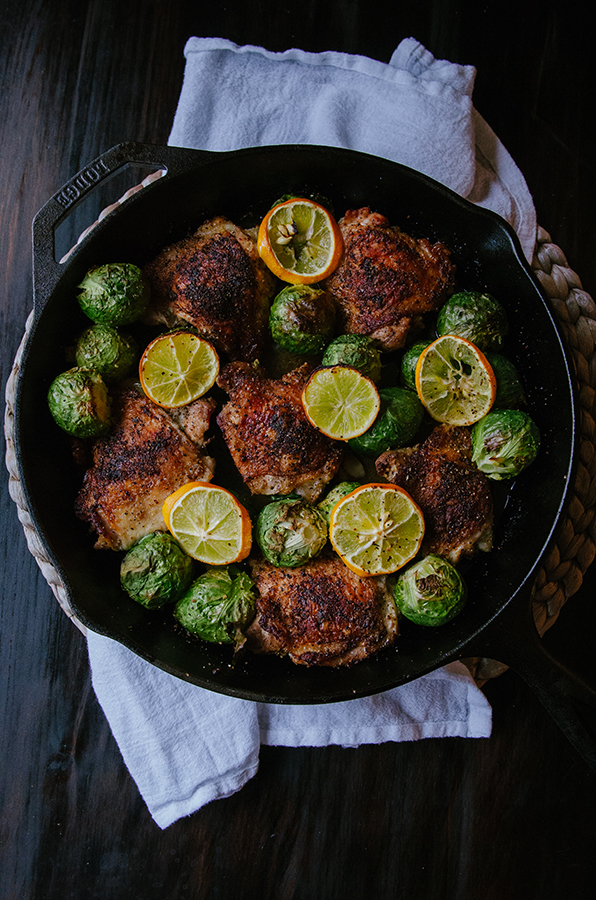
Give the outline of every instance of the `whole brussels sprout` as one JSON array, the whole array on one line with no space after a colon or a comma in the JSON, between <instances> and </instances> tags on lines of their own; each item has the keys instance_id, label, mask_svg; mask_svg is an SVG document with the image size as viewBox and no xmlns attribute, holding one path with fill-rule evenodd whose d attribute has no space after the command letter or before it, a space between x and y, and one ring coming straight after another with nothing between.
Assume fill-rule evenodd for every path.
<instances>
[{"instance_id":1,"label":"whole brussels sprout","mask_svg":"<svg viewBox=\"0 0 596 900\"><path fill-rule=\"evenodd\" d=\"M89 367L75 367L55 377L48 391L48 403L51 414L58 425L68 433L80 438L92 438L106 433L110 425L110 412L111 402L106 384L99 373Z\"/></svg>"},{"instance_id":2,"label":"whole brussels sprout","mask_svg":"<svg viewBox=\"0 0 596 900\"><path fill-rule=\"evenodd\" d=\"M380 379L382 365L380 352L375 346L371 338L365 335L353 334L342 334L333 340L326 348L322 358L322 366L346 365L356 369L376 383Z\"/></svg>"},{"instance_id":3,"label":"whole brussels sprout","mask_svg":"<svg viewBox=\"0 0 596 900\"><path fill-rule=\"evenodd\" d=\"M121 585L131 598L148 608L155 608L177 599L189 586L193 575L194 563L169 533L158 531L144 536L128 551L121 564L120 575Z\"/></svg>"},{"instance_id":4,"label":"whole brussels sprout","mask_svg":"<svg viewBox=\"0 0 596 900\"><path fill-rule=\"evenodd\" d=\"M496 394L492 409L518 408L526 403L526 396L517 369L511 361L500 354L489 352L486 357L492 367L496 382Z\"/></svg>"},{"instance_id":5,"label":"whole brussels sprout","mask_svg":"<svg viewBox=\"0 0 596 900\"><path fill-rule=\"evenodd\" d=\"M125 378L133 372L138 354L137 344L132 337L124 334L111 325L95 324L83 332L77 343L75 352L77 365L81 367L90 367L96 370L103 377L106 382L115 382Z\"/></svg>"},{"instance_id":6,"label":"whole brussels sprout","mask_svg":"<svg viewBox=\"0 0 596 900\"><path fill-rule=\"evenodd\" d=\"M536 457L540 446L540 433L535 423L526 412L519 410L497 410L490 412L474 425L471 432L472 448L472 458L477 467L490 478L496 480L506 480L516 476L531 464Z\"/></svg>"},{"instance_id":7,"label":"whole brussels sprout","mask_svg":"<svg viewBox=\"0 0 596 900\"><path fill-rule=\"evenodd\" d=\"M323 514L328 527L330 520L330 515L331 511L337 502L352 491L361 486L361 483L357 481L352 482L344 481L333 487L323 499L317 505L318 510Z\"/></svg>"},{"instance_id":8,"label":"whole brussels sprout","mask_svg":"<svg viewBox=\"0 0 596 900\"><path fill-rule=\"evenodd\" d=\"M219 643L239 643L242 639L242 631L253 617L255 608L255 591L254 584L248 574L234 566L211 568L196 579L187 591L178 601L174 610L175 619L188 631L207 641Z\"/></svg>"},{"instance_id":9,"label":"whole brussels sprout","mask_svg":"<svg viewBox=\"0 0 596 900\"><path fill-rule=\"evenodd\" d=\"M348 441L348 446L356 453L369 457L376 457L385 451L405 446L413 440L423 420L424 408L417 394L405 388L393 387L380 389L381 408L373 425L364 433Z\"/></svg>"},{"instance_id":10,"label":"whole brussels sprout","mask_svg":"<svg viewBox=\"0 0 596 900\"><path fill-rule=\"evenodd\" d=\"M415 375L416 367L419 357L422 352L432 341L421 341L417 342L403 354L401 361L401 381L403 385L410 390L416 391Z\"/></svg>"},{"instance_id":11,"label":"whole brussels sprout","mask_svg":"<svg viewBox=\"0 0 596 900\"><path fill-rule=\"evenodd\" d=\"M336 311L332 298L325 290L308 285L288 285L275 297L270 310L269 323L271 334L275 342L285 350L298 354L313 355L320 353L329 341L334 332Z\"/></svg>"},{"instance_id":12,"label":"whole brussels sprout","mask_svg":"<svg viewBox=\"0 0 596 900\"><path fill-rule=\"evenodd\" d=\"M130 324L140 317L148 305L150 294L149 287L140 269L131 263L110 263L91 268L79 286L78 301L83 312L94 322L116 326Z\"/></svg>"},{"instance_id":13,"label":"whole brussels sprout","mask_svg":"<svg viewBox=\"0 0 596 900\"><path fill-rule=\"evenodd\" d=\"M450 334L465 338L473 343L482 351L499 349L508 330L508 322L505 309L491 294L472 291L456 293L448 299L439 312L437 320L437 332L439 336Z\"/></svg>"},{"instance_id":14,"label":"whole brussels sprout","mask_svg":"<svg viewBox=\"0 0 596 900\"><path fill-rule=\"evenodd\" d=\"M274 565L282 567L295 567L303 564L320 553L327 541L328 533L327 524L324 516L315 506L300 498L289 497L272 501L264 507L259 514L256 526L256 539L266 559Z\"/></svg>"},{"instance_id":15,"label":"whole brussels sprout","mask_svg":"<svg viewBox=\"0 0 596 900\"><path fill-rule=\"evenodd\" d=\"M430 554L412 565L399 575L394 590L395 604L404 617L417 624L427 626L437 626L448 622L460 613L466 603L467 595L466 585L456 568L448 561L434 554Z\"/></svg>"}]
</instances>

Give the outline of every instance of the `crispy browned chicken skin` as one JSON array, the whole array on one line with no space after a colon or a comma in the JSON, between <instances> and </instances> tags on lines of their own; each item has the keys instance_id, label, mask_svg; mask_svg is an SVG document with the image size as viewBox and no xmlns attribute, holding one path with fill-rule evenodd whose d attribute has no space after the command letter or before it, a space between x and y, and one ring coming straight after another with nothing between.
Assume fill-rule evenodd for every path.
<instances>
[{"instance_id":1,"label":"crispy browned chicken skin","mask_svg":"<svg viewBox=\"0 0 596 900\"><path fill-rule=\"evenodd\" d=\"M467 428L442 425L435 428L429 437L418 447L384 452L377 460L376 467L379 474L408 491L421 508L424 515L426 528L423 549L428 553L432 552L456 562L463 556L470 556L478 549L489 551L492 545L493 504L488 479L472 464L470 432Z\"/></svg>"},{"instance_id":2,"label":"crispy browned chicken skin","mask_svg":"<svg viewBox=\"0 0 596 900\"><path fill-rule=\"evenodd\" d=\"M124 551L146 534L165 529L162 508L165 497L189 480L211 481L215 462L201 451L214 406L211 400L198 400L186 409L179 425L164 411L135 389L131 388L114 391L113 402L114 425L109 435L96 441L92 449L93 463L86 473L75 506L77 515L91 524L99 536L95 547ZM188 432L181 430L187 424Z\"/></svg>"},{"instance_id":3,"label":"crispy browned chicken skin","mask_svg":"<svg viewBox=\"0 0 596 900\"><path fill-rule=\"evenodd\" d=\"M220 351L228 354L231 359L254 360L262 353L267 333L269 303L274 287L273 279L259 257L255 243L251 236L223 217L217 217L205 223L191 236L163 250L144 270L151 288L151 301L144 320L173 326L181 322L190 323Z\"/></svg>"},{"instance_id":4,"label":"crispy browned chicken skin","mask_svg":"<svg viewBox=\"0 0 596 900\"><path fill-rule=\"evenodd\" d=\"M339 223L344 242L344 251L337 269L326 281L327 287L337 302L344 332L370 335L382 349L392 350L403 346L413 321L418 320L421 315L437 308L453 289L455 268L450 259L450 252L443 244L410 237L395 226L391 226L384 216L366 207L358 210L348 210Z\"/></svg>"},{"instance_id":5,"label":"crispy browned chicken skin","mask_svg":"<svg viewBox=\"0 0 596 900\"><path fill-rule=\"evenodd\" d=\"M336 557L320 557L298 568L278 568L266 562L254 561L251 566L251 573L258 589L255 618L247 631L247 647L254 652L275 653L289 656L292 662L309 666L316 665L335 666L352 664L368 657L394 642L398 632L395 608L383 578L362 578L352 572Z\"/></svg>"},{"instance_id":6,"label":"crispy browned chicken skin","mask_svg":"<svg viewBox=\"0 0 596 900\"><path fill-rule=\"evenodd\" d=\"M217 382L231 397L216 417L236 467L253 494L287 494L294 491L309 500L315 500L337 471L343 455L343 446L318 432L310 423L304 412L301 400L302 390L311 368L306 364L278 379L263 378L247 363L231 363L222 370Z\"/></svg>"}]
</instances>

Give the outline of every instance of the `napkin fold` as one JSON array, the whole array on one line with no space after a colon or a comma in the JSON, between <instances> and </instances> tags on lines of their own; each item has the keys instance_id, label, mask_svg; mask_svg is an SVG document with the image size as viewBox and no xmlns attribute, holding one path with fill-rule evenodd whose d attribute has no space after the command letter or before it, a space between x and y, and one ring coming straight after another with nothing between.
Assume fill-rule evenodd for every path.
<instances>
[{"instance_id":1,"label":"napkin fold","mask_svg":"<svg viewBox=\"0 0 596 900\"><path fill-rule=\"evenodd\" d=\"M437 59L413 37L400 42L388 64L360 56L334 52L308 53L295 48L277 54L255 46L241 46L222 38L192 38L187 41L184 79L169 141L171 145L220 151L264 144L307 143L346 147L389 158L424 172L475 203L499 213L514 227L528 261L532 256L537 231L534 205L523 176L502 144L471 103L476 69ZM227 797L241 788L258 770L260 745L304 747L406 741L435 737L488 737L491 732L491 707L461 662L452 663L413 682L371 697L324 705L300 706L255 703L209 692L159 670L111 639L88 631L88 646L93 686L127 766L156 823L162 828L216 799Z\"/></svg>"}]
</instances>

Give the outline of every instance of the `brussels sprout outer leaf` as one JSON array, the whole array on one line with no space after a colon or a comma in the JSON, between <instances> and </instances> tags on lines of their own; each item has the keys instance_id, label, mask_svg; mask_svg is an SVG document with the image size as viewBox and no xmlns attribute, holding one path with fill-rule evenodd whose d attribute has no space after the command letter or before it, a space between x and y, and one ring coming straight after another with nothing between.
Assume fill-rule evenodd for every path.
<instances>
[{"instance_id":1,"label":"brussels sprout outer leaf","mask_svg":"<svg viewBox=\"0 0 596 900\"><path fill-rule=\"evenodd\" d=\"M412 347L407 350L402 357L400 367L400 375L403 386L416 393L415 373L417 361L421 353L432 341L417 341Z\"/></svg>"},{"instance_id":2,"label":"brussels sprout outer leaf","mask_svg":"<svg viewBox=\"0 0 596 900\"><path fill-rule=\"evenodd\" d=\"M424 414L424 407L416 394L405 388L394 387L380 389L381 407L378 415L372 426L361 435L348 441L348 446L356 452L368 457L375 457L387 450L405 446L413 440L420 427Z\"/></svg>"},{"instance_id":3,"label":"brussels sprout outer leaf","mask_svg":"<svg viewBox=\"0 0 596 900\"><path fill-rule=\"evenodd\" d=\"M329 525L331 511L337 502L353 490L361 486L361 483L357 481L353 482L349 482L345 481L338 484L333 488L329 492L318 504L317 507L324 517L328 527Z\"/></svg>"},{"instance_id":4,"label":"brussels sprout outer leaf","mask_svg":"<svg viewBox=\"0 0 596 900\"><path fill-rule=\"evenodd\" d=\"M253 582L247 574L233 566L210 569L194 581L187 592L177 602L174 612L175 618L186 630L210 642L223 643L237 643L241 638L242 631L253 617L255 608L255 590Z\"/></svg>"},{"instance_id":5,"label":"brussels sprout outer leaf","mask_svg":"<svg viewBox=\"0 0 596 900\"><path fill-rule=\"evenodd\" d=\"M456 568L448 561L434 554L430 554L412 565L399 575L395 586L394 595L396 606L403 616L416 624L427 626L438 626L450 621L462 611L467 599L467 591L465 583Z\"/></svg>"},{"instance_id":6,"label":"brussels sprout outer leaf","mask_svg":"<svg viewBox=\"0 0 596 900\"><path fill-rule=\"evenodd\" d=\"M519 410L496 410L489 413L474 426L471 433L472 445L472 458L477 467L490 478L496 480L507 480L519 474L536 459L540 446L540 433L535 423L526 412Z\"/></svg>"},{"instance_id":7,"label":"brussels sprout outer leaf","mask_svg":"<svg viewBox=\"0 0 596 900\"><path fill-rule=\"evenodd\" d=\"M471 291L456 293L449 298L439 312L437 319L437 332L439 336L450 334L465 338L473 343L482 351L499 349L508 330L508 322L505 310L499 302L489 294Z\"/></svg>"},{"instance_id":8,"label":"brussels sprout outer leaf","mask_svg":"<svg viewBox=\"0 0 596 900\"><path fill-rule=\"evenodd\" d=\"M168 532L155 532L141 538L128 552L122 561L120 575L122 586L131 598L148 608L155 608L177 599L188 587L192 579L194 568L193 560L183 551L173 537Z\"/></svg>"},{"instance_id":9,"label":"brussels sprout outer leaf","mask_svg":"<svg viewBox=\"0 0 596 900\"><path fill-rule=\"evenodd\" d=\"M50 386L48 393L48 405L53 418L60 427L70 434L80 438L90 438L100 436L108 431L110 423L110 410L111 402L106 385L99 373L89 367L75 367L57 376Z\"/></svg>"},{"instance_id":10,"label":"brussels sprout outer leaf","mask_svg":"<svg viewBox=\"0 0 596 900\"><path fill-rule=\"evenodd\" d=\"M325 518L318 508L301 499L287 498L271 502L260 511L256 527L256 539L266 559L274 565L282 567L297 567L319 554L327 542L328 530Z\"/></svg>"},{"instance_id":11,"label":"brussels sprout outer leaf","mask_svg":"<svg viewBox=\"0 0 596 900\"><path fill-rule=\"evenodd\" d=\"M149 302L150 290L141 270L135 265L128 263L111 263L91 268L79 286L78 301L83 311L93 322L117 326L129 324L137 320L145 310Z\"/></svg>"},{"instance_id":12,"label":"brussels sprout outer leaf","mask_svg":"<svg viewBox=\"0 0 596 900\"><path fill-rule=\"evenodd\" d=\"M376 383L380 379L382 366L380 352L375 346L371 338L364 335L354 334L343 334L334 339L326 348L322 358L322 366L346 365L356 369Z\"/></svg>"}]
</instances>

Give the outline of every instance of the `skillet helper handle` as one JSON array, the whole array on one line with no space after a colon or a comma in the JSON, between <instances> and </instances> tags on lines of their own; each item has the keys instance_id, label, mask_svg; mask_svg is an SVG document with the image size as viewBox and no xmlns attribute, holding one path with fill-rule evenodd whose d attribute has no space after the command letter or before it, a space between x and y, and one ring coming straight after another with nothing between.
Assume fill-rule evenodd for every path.
<instances>
[{"instance_id":1,"label":"skillet helper handle","mask_svg":"<svg viewBox=\"0 0 596 900\"><path fill-rule=\"evenodd\" d=\"M206 151L189 150L132 142L127 142L112 147L82 169L67 182L39 211L34 218L32 226L34 303L36 312L40 312L59 281L63 267L55 258L55 230L70 214L78 204L94 190L127 167L134 166L146 166L156 171L163 170L163 180L183 173L197 164L201 157L209 160L214 155Z\"/></svg>"}]
</instances>

